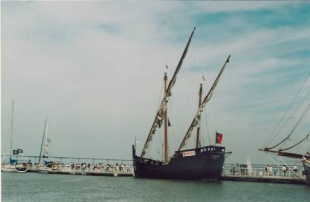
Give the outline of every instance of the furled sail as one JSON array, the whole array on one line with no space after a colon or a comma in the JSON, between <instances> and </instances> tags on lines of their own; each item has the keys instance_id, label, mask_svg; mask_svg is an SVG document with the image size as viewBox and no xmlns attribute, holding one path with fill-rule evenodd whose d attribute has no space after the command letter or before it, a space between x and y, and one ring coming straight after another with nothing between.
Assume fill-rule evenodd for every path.
<instances>
[{"instance_id":1,"label":"furled sail","mask_svg":"<svg viewBox=\"0 0 310 202\"><path fill-rule=\"evenodd\" d=\"M225 68L227 63L229 63L230 56L230 54L222 67L220 71L211 88L206 96L198 109L196 114L190 126L181 143L178 150L181 150L186 145L186 141L190 138L194 127L200 127L200 116L203 111L203 109L207 103L211 98L217 84Z\"/></svg>"},{"instance_id":2,"label":"furled sail","mask_svg":"<svg viewBox=\"0 0 310 202\"><path fill-rule=\"evenodd\" d=\"M152 140L152 137L155 133L157 128L159 128L161 121L164 117L164 113L167 105L168 100L171 95L171 91L176 81L177 75L183 63L183 61L186 56L191 40L195 30L195 27L194 30L192 32L185 48L178 64L172 78L171 79L166 90L158 110L154 119L153 123L146 141L142 150L141 157L144 157L150 141Z\"/></svg>"}]
</instances>

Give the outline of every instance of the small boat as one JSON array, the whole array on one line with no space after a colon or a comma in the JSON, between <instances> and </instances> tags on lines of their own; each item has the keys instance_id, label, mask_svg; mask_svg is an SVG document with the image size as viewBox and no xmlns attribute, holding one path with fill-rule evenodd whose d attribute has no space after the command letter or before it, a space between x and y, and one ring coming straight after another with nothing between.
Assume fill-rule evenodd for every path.
<instances>
[{"instance_id":1,"label":"small boat","mask_svg":"<svg viewBox=\"0 0 310 202\"><path fill-rule=\"evenodd\" d=\"M22 164L15 165L15 171L19 173L24 173L28 171L27 165L24 163Z\"/></svg>"},{"instance_id":2,"label":"small boat","mask_svg":"<svg viewBox=\"0 0 310 202\"><path fill-rule=\"evenodd\" d=\"M16 172L20 173L24 173L28 171L28 168L26 163L20 163L20 164L16 161L18 160L12 160L14 159L10 158L10 164L6 164L1 167L1 172L8 172L12 173Z\"/></svg>"},{"instance_id":3,"label":"small boat","mask_svg":"<svg viewBox=\"0 0 310 202\"><path fill-rule=\"evenodd\" d=\"M16 172L15 167L14 165L10 164L3 164L5 165L1 166L1 172L8 172L13 173L11 172Z\"/></svg>"},{"instance_id":4,"label":"small boat","mask_svg":"<svg viewBox=\"0 0 310 202\"><path fill-rule=\"evenodd\" d=\"M185 135L177 151L169 158L168 149L167 126L168 128L169 122L167 112L167 104L171 95L172 88L176 82L177 75L181 67L188 50L192 38L195 30L195 27L192 32L171 80L168 82L166 72L164 76L164 95L161 102L153 122L140 156L136 155L136 148L133 144L132 147L134 173L135 177L140 178L171 179L198 180L202 180L206 179L217 180L220 178L222 171L226 153L225 151L225 147L216 145L217 144L221 144L223 134L217 133L217 140L215 145L201 146L199 131L200 116L205 106L210 99L219 80L224 70L226 65L229 61L230 55L226 60L212 86L208 93L202 101L200 93L200 96L198 110ZM150 142L151 142L157 129L161 128L162 123L164 126L163 151L163 160L156 160L153 158L147 158L146 156ZM184 149L187 141L191 136L195 127L197 129L196 140L196 147L189 149Z\"/></svg>"}]
</instances>

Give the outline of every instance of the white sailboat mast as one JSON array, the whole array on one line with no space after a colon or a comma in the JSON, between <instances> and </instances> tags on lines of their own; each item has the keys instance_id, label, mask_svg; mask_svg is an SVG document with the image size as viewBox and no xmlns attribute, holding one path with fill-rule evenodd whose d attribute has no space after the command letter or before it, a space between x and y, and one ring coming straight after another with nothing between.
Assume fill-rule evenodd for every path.
<instances>
[{"instance_id":1,"label":"white sailboat mast","mask_svg":"<svg viewBox=\"0 0 310 202\"><path fill-rule=\"evenodd\" d=\"M13 153L12 145L13 141L13 121L14 107L14 98L12 101L12 105L11 120L11 124L10 139L10 149L9 154L12 155Z\"/></svg>"},{"instance_id":2,"label":"white sailboat mast","mask_svg":"<svg viewBox=\"0 0 310 202\"><path fill-rule=\"evenodd\" d=\"M42 156L42 152L43 152L43 156L47 155L47 138L48 122L48 115L46 118L44 129L42 141L40 152L39 157L39 161L38 163L42 162L41 161Z\"/></svg>"}]
</instances>

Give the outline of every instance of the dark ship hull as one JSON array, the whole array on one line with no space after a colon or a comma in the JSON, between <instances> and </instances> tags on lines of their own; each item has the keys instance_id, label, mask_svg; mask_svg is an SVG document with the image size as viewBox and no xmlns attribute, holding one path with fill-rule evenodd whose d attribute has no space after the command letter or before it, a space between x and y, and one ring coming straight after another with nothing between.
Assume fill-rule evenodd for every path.
<instances>
[{"instance_id":1,"label":"dark ship hull","mask_svg":"<svg viewBox=\"0 0 310 202\"><path fill-rule=\"evenodd\" d=\"M221 176L222 171L225 157L225 147L215 146L208 146L195 149L188 150L176 151L171 160L167 163L150 159L144 158L139 157L135 155L135 149L133 145L133 162L135 177L140 178L168 179L193 180L200 180L207 179L218 180Z\"/></svg>"}]
</instances>

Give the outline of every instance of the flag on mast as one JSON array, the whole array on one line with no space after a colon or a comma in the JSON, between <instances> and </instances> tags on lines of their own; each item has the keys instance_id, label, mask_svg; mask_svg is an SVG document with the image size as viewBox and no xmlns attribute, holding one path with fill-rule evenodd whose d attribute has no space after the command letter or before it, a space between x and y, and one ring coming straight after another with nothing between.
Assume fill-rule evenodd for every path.
<instances>
[{"instance_id":1,"label":"flag on mast","mask_svg":"<svg viewBox=\"0 0 310 202\"><path fill-rule=\"evenodd\" d=\"M223 134L221 133L216 132L216 144L221 144L223 139Z\"/></svg>"}]
</instances>

